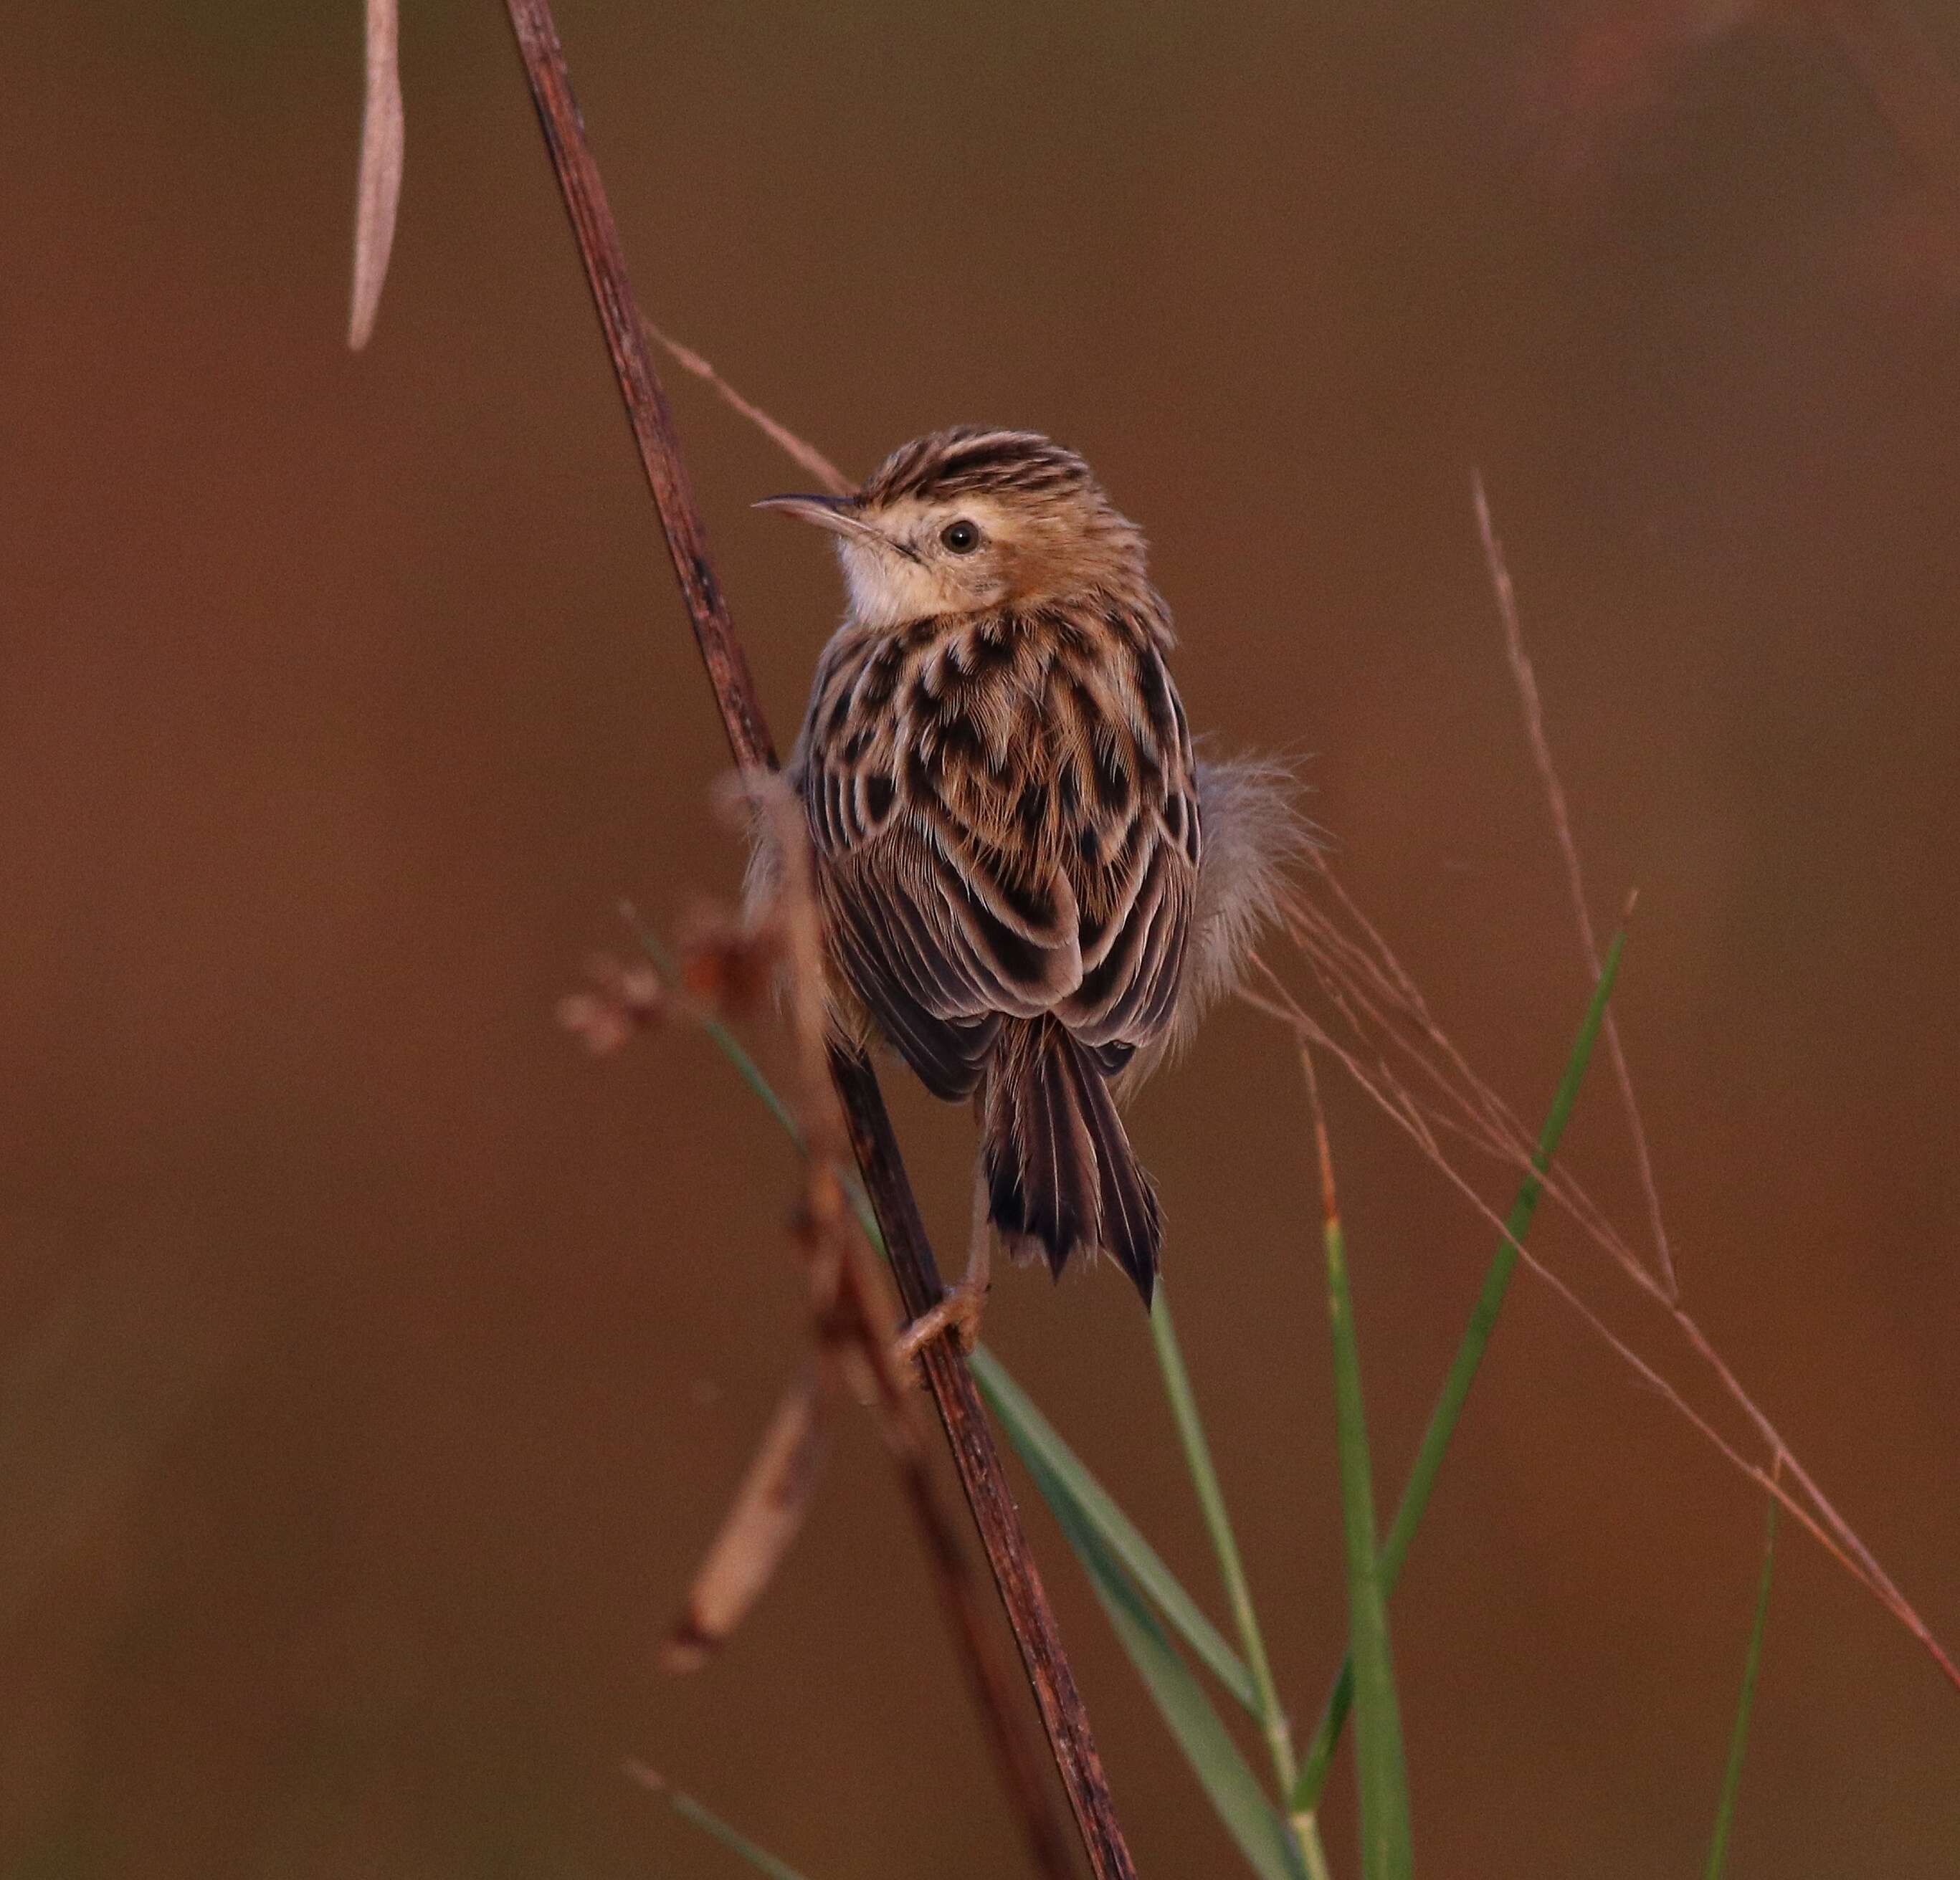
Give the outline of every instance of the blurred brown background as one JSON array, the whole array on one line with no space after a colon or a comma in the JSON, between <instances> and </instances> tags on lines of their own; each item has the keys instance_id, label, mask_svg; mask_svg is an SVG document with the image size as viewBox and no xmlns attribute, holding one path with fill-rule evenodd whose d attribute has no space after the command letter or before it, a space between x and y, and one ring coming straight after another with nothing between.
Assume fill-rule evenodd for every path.
<instances>
[{"instance_id":1,"label":"blurred brown background","mask_svg":"<svg viewBox=\"0 0 1960 1880\"><path fill-rule=\"evenodd\" d=\"M853 1421L781 1581L724 1659L691 1681L666 1679L652 1653L791 1360L800 1319L780 1227L794 1175L788 1152L725 1069L685 1034L595 1064L554 1026L623 892L664 921L737 873L705 790L725 762L501 11L491 0L406 7L408 167L393 274L371 352L342 345L358 97L358 9L102 3L14 10L0 81L0 1874L27 1875L730 1875L741 1870L618 1773L636 1754L695 1790L818 1879L1023 1870L875 1443ZM851 468L956 420L1021 423L1076 444L1150 531L1195 720L1234 744L1307 752L1340 865L1469 1057L1535 1116L1585 994L1467 498L1483 466L1508 543L1599 909L1637 884L1643 908L1619 1001L1691 1303L1802 1455L1949 1643L1960 1637L1960 221L1803 14L1683 1L1548 8L632 6L567 0L560 21L596 145L654 315ZM1664 1407L1522 1280L1395 1609L1424 1871L1679 1876L1700 1871L1746 1630L1761 1504ZM1228 1013L1136 1128L1172 1220L1169 1272L1283 1681L1303 1712L1316 1704L1344 1635L1325 1340L1296 1065L1262 1021ZM1960 1703L1919 1649L1811 1543L1783 1549L1732 1870L1740 1875L1949 1875L1960 1870ZM1490 1247L1489 1233L1348 1086L1334 1092L1375 1436L1398 1484ZM988 1336L1196 1589L1216 1586L1132 1298L1110 1274L997 1288ZM785 740L838 602L819 544L746 505L797 476L695 384L673 393L733 603ZM1144 1872L1236 1870L1197 1790L1039 1504L1029 1512ZM956 1242L969 1132L892 1081L931 1217ZM1637 1223L1608 1084L1596 1080L1570 1137L1574 1163ZM1949 68L1960 68L1954 16L1918 7ZM1577 1274L1593 1255L1549 1220L1543 1249ZM1333 1793L1330 1844L1352 1855L1348 1777Z\"/></svg>"}]
</instances>

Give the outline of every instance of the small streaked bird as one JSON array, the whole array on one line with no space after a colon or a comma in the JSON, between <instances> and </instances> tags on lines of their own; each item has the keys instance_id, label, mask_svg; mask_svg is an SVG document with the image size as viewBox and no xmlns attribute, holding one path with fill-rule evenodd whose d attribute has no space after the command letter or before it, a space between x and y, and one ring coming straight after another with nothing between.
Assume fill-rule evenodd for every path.
<instances>
[{"instance_id":1,"label":"small streaked bird","mask_svg":"<svg viewBox=\"0 0 1960 1880\"><path fill-rule=\"evenodd\" d=\"M1113 507L1080 456L1034 433L967 426L936 433L899 449L851 495L780 495L764 502L835 535L849 595L847 617L822 654L788 780L805 810L832 977L833 1023L853 1045L889 1044L939 1098L975 1100L983 1131L969 1273L914 1336L956 1321L969 1335L985 1295L993 1236L1017 1259L1042 1258L1057 1277L1076 1258L1108 1254L1150 1302L1164 1232L1157 1191L1133 1153L1115 1102L1187 1033L1202 1009L1236 985L1303 839L1285 772L1270 764L1199 762L1166 661L1175 641L1169 610L1147 577L1144 536Z\"/></svg>"}]
</instances>

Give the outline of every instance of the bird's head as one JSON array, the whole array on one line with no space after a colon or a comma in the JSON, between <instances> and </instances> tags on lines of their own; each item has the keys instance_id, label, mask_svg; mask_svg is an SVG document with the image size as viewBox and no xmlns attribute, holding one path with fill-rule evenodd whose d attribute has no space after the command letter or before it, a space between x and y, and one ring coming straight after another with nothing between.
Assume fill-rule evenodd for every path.
<instances>
[{"instance_id":1,"label":"bird's head","mask_svg":"<svg viewBox=\"0 0 1960 1880\"><path fill-rule=\"evenodd\" d=\"M1121 595L1144 584L1145 546L1141 532L1115 510L1080 456L1034 433L965 426L933 434L896 450L858 491L843 496L798 495L772 497L759 504L811 522L835 535L855 619L867 625L890 629L931 616L986 612L1106 592Z\"/></svg>"}]
</instances>

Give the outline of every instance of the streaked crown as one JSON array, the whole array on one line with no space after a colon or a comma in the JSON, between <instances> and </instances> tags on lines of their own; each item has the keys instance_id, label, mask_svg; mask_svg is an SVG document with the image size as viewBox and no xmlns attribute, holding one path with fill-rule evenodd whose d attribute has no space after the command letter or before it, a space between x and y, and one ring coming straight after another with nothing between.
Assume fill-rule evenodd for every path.
<instances>
[{"instance_id":1,"label":"streaked crown","mask_svg":"<svg viewBox=\"0 0 1960 1880\"><path fill-rule=\"evenodd\" d=\"M896 449L864 485L858 498L861 505L879 509L908 498L932 504L975 495L1064 498L1100 492L1087 463L1077 453L1037 433L966 425L930 434Z\"/></svg>"}]
</instances>

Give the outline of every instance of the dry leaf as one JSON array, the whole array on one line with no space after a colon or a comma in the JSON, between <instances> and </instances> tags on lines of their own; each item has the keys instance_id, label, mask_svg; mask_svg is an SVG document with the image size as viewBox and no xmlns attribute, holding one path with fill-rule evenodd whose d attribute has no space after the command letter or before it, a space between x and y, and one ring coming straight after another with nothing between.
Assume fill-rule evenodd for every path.
<instances>
[{"instance_id":1,"label":"dry leaf","mask_svg":"<svg viewBox=\"0 0 1960 1880\"><path fill-rule=\"evenodd\" d=\"M364 347L373 332L393 240L404 157L404 118L398 58L398 0L366 0L365 91L357 196L348 345L355 352Z\"/></svg>"},{"instance_id":2,"label":"dry leaf","mask_svg":"<svg viewBox=\"0 0 1960 1880\"><path fill-rule=\"evenodd\" d=\"M682 1616L661 1649L661 1663L671 1672L699 1668L733 1630L765 1588L800 1526L828 1443L817 1370L813 1363L805 1366L778 1405L727 1518L695 1578Z\"/></svg>"}]
</instances>

